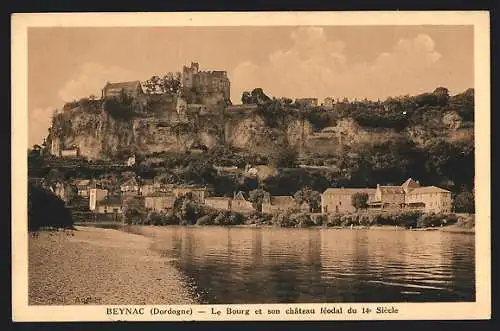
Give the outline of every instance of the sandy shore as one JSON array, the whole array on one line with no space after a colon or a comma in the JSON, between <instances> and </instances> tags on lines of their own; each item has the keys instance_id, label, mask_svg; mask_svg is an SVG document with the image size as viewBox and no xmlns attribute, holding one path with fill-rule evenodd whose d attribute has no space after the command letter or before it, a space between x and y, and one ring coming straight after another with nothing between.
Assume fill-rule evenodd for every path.
<instances>
[{"instance_id":1,"label":"sandy shore","mask_svg":"<svg viewBox=\"0 0 500 331\"><path fill-rule=\"evenodd\" d=\"M149 238L116 230L78 226L76 231L64 232L40 232L38 237L29 236L29 304L33 305L118 304L124 305L163 304L196 304L195 299L181 273L171 266L166 259L149 249L151 242Z\"/></svg>"}]
</instances>

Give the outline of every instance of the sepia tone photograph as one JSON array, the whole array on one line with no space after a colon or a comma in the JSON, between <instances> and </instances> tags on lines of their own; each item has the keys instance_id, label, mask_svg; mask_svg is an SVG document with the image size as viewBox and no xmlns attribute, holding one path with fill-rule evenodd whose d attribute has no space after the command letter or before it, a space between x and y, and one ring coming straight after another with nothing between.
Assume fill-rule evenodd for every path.
<instances>
[{"instance_id":1,"label":"sepia tone photograph","mask_svg":"<svg viewBox=\"0 0 500 331\"><path fill-rule=\"evenodd\" d=\"M369 303L474 303L477 298L476 211L477 169L475 124L478 120L474 25L469 24L369 25L302 24L274 25L147 26L37 26L26 29L26 74L27 148L17 150L27 161L26 202L27 306L118 305L171 305Z\"/></svg>"}]
</instances>

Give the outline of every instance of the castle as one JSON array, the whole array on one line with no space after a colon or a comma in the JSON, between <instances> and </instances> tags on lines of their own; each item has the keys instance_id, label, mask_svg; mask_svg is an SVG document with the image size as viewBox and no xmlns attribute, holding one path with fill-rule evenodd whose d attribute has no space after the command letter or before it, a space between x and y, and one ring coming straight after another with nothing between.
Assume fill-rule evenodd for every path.
<instances>
[{"instance_id":1,"label":"castle","mask_svg":"<svg viewBox=\"0 0 500 331\"><path fill-rule=\"evenodd\" d=\"M199 71L199 63L192 62L190 66L191 67L183 66L182 77L182 92L189 103L199 103L207 105L212 105L222 101L229 102L230 98L230 82L226 71Z\"/></svg>"}]
</instances>

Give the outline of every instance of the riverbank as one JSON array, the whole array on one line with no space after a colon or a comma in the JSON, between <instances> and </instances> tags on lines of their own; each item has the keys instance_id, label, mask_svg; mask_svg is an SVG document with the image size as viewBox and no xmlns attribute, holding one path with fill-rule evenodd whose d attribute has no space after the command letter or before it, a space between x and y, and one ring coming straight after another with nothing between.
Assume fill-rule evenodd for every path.
<instances>
[{"instance_id":1,"label":"riverbank","mask_svg":"<svg viewBox=\"0 0 500 331\"><path fill-rule=\"evenodd\" d=\"M35 236L29 236L29 305L71 305L86 304L107 305L111 304L130 305L161 304L196 304L194 296L182 274L157 253L149 249L151 242L150 238L112 229L76 226L76 231L41 231Z\"/></svg>"}]
</instances>

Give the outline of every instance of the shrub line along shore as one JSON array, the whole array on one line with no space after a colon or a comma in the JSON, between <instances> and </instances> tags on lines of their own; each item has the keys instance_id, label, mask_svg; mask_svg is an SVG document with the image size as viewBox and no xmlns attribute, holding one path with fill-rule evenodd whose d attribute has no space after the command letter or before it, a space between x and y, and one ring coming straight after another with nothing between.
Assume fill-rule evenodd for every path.
<instances>
[{"instance_id":1,"label":"shrub line along shore","mask_svg":"<svg viewBox=\"0 0 500 331\"><path fill-rule=\"evenodd\" d=\"M112 229L76 226L76 230L32 232L29 238L29 305L78 305L82 304L105 305L113 304L128 305L167 304L197 304L196 297L182 274L157 253L150 249L151 238Z\"/></svg>"}]
</instances>

